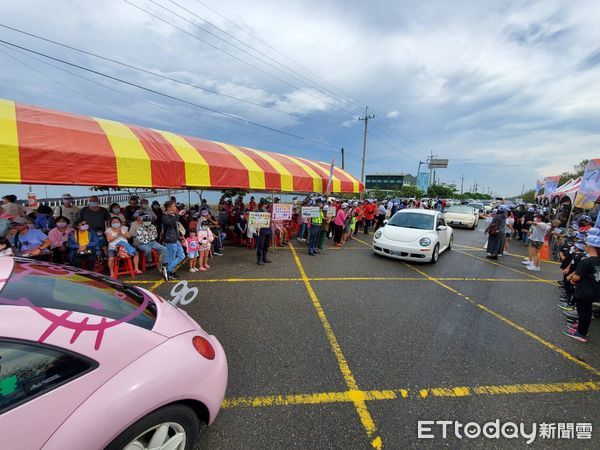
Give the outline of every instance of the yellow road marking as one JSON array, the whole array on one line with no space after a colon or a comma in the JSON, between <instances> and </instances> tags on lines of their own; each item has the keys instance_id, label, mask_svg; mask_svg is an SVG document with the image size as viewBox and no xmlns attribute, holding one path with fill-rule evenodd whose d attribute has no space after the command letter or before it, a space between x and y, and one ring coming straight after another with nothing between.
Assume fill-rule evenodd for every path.
<instances>
[{"instance_id":1,"label":"yellow road marking","mask_svg":"<svg viewBox=\"0 0 600 450\"><path fill-rule=\"evenodd\" d=\"M337 339L315 292L308 278L298 255L293 245L289 242L289 246L301 276L324 330L333 352L337 360L340 371L349 390L348 394L352 401L362 424L365 429L373 447L378 448L382 448L382 443L379 437L375 436L377 429L372 417L366 406L365 399L359 393L361 392L354 376L351 371Z\"/></svg>"},{"instance_id":2,"label":"yellow road marking","mask_svg":"<svg viewBox=\"0 0 600 450\"><path fill-rule=\"evenodd\" d=\"M547 341L534 333L519 325L497 312L477 302L453 288L442 282L438 279L427 274L419 269L408 264L404 263L405 266L428 278L429 280L454 293L486 312L537 341L546 347L556 352L565 358L575 363L598 376L600 375L600 371L589 364L572 355L561 348Z\"/></svg>"},{"instance_id":3,"label":"yellow road marking","mask_svg":"<svg viewBox=\"0 0 600 450\"><path fill-rule=\"evenodd\" d=\"M264 282L276 282L303 281L302 277L275 277L273 278L224 278L202 279L189 279L183 280L190 283L241 283ZM308 277L308 281L314 281L318 282L325 281L413 281L428 282L431 280L421 277ZM529 283L542 283L550 280L523 279L515 278L486 278L464 277L436 277L441 281L463 281L486 282L506 282ZM123 280L122 282L126 284L153 284L163 280ZM165 283L177 283L182 280L171 280Z\"/></svg>"},{"instance_id":4,"label":"yellow road marking","mask_svg":"<svg viewBox=\"0 0 600 450\"><path fill-rule=\"evenodd\" d=\"M458 244L452 244L456 247L459 247L465 249L478 251L483 252L487 251L485 249L469 246ZM505 253L504 256L514 257L516 258L523 259L523 255L514 254L510 253ZM549 264L560 265L560 263L555 261L547 260L541 260L541 262Z\"/></svg>"},{"instance_id":5,"label":"yellow road marking","mask_svg":"<svg viewBox=\"0 0 600 450\"><path fill-rule=\"evenodd\" d=\"M327 392L307 394L273 395L269 396L229 398L224 400L221 406L225 409L237 408L304 405L335 403L354 403L357 399L364 402L373 401L395 400L401 398L455 397L498 395L564 393L600 391L600 383L589 381L585 382L569 382L499 385L486 385L471 387L436 387L411 390L404 389L371 390L365 391Z\"/></svg>"},{"instance_id":6,"label":"yellow road marking","mask_svg":"<svg viewBox=\"0 0 600 450\"><path fill-rule=\"evenodd\" d=\"M513 272L518 273L537 280L550 284L555 285L556 281L546 280L538 277L526 272L506 266L486 258L482 258L468 253L463 251L457 250L455 248L455 252L472 257L497 266Z\"/></svg>"}]
</instances>

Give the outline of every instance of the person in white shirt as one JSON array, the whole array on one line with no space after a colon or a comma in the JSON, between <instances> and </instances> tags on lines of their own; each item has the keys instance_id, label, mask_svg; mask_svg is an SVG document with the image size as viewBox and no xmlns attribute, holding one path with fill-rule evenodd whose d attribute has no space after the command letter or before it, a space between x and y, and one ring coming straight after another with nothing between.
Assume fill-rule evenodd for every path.
<instances>
[{"instance_id":1,"label":"person in white shirt","mask_svg":"<svg viewBox=\"0 0 600 450\"><path fill-rule=\"evenodd\" d=\"M62 195L62 204L54 208L53 217L58 217L62 216L66 217L73 223L79 218L80 212L80 208L73 205L73 197L68 193Z\"/></svg>"}]
</instances>

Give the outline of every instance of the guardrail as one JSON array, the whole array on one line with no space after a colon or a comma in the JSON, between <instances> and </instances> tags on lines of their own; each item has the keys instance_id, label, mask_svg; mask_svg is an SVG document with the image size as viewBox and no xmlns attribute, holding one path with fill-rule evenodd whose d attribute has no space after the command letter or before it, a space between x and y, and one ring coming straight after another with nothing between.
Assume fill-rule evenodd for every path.
<instances>
[{"instance_id":1,"label":"guardrail","mask_svg":"<svg viewBox=\"0 0 600 450\"><path fill-rule=\"evenodd\" d=\"M127 204L131 195L136 195L141 199L145 198L148 199L165 196L169 195L169 191L155 193L147 192L136 194L123 193L107 194L101 194L97 195L102 206L107 206L112 203ZM46 205L53 208L61 205L62 199L61 197L57 198L37 199L38 205ZM91 194L87 196L73 197L73 205L80 207L87 206L88 201L90 196L95 194ZM181 190L176 191L170 191L170 195L174 195L183 193L188 191ZM28 200L19 200L17 201L27 208L28 205Z\"/></svg>"}]
</instances>

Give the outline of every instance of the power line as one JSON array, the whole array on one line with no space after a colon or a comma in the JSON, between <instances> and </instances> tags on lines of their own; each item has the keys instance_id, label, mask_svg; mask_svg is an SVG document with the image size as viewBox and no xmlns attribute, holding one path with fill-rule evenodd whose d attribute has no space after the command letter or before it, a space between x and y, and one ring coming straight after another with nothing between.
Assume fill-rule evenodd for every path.
<instances>
[{"instance_id":1,"label":"power line","mask_svg":"<svg viewBox=\"0 0 600 450\"><path fill-rule=\"evenodd\" d=\"M282 56L313 76L316 79L326 84L348 96L354 103L360 106L353 106L354 109L363 108L359 101L353 98L352 95L346 92L340 88L335 86L316 74L312 71L288 55L282 52L248 30L230 19L213 8L199 0L194 0L198 3L219 16L234 26L272 50ZM203 18L205 22L220 30L224 33L229 35L230 34L223 30ZM333 94L337 96L335 97L343 98L337 94ZM308 77L301 75L308 80L310 80ZM334 92L326 88L325 87L328 92ZM240 42L244 42L236 38L234 38Z\"/></svg>"},{"instance_id":2,"label":"power line","mask_svg":"<svg viewBox=\"0 0 600 450\"><path fill-rule=\"evenodd\" d=\"M278 129L262 124L231 114L227 113L193 102L150 88L101 72L58 58L0 39L0 42L8 45L61 63L108 78L139 89L174 100L223 116L252 125L275 132L292 137L321 146L329 147L329 145L295 134Z\"/></svg>"},{"instance_id":3,"label":"power line","mask_svg":"<svg viewBox=\"0 0 600 450\"><path fill-rule=\"evenodd\" d=\"M116 64L133 70L150 75L199 90L226 98L241 102L267 110L273 111L293 117L334 127L339 127L339 125L334 123L312 118L296 113L286 111L273 107L264 105L207 88L179 79L175 78L124 62L66 44L0 23L0 26L15 32L74 51L96 58ZM351 130L357 131L355 128Z\"/></svg>"},{"instance_id":4,"label":"power line","mask_svg":"<svg viewBox=\"0 0 600 450\"><path fill-rule=\"evenodd\" d=\"M271 73L266 71L255 65L229 52L228 52L188 31L149 11L140 6L133 3L129 0L123 0L124 2L164 23L217 50L233 58L238 61L243 63L293 88L302 91L316 99L320 98L298 86L287 81ZM189 22L189 21L176 13L172 12L175 15ZM158 6L169 11L166 7L159 5ZM196 26L198 26L192 22L191 23ZM252 56L248 52L244 52ZM332 102L325 102L328 103Z\"/></svg>"},{"instance_id":5,"label":"power line","mask_svg":"<svg viewBox=\"0 0 600 450\"><path fill-rule=\"evenodd\" d=\"M315 88L322 93L326 95L325 100L329 100L331 96L323 92L323 88L300 74L275 60L266 54L245 43L234 36L230 34L173 0L168 1L185 11L194 17L212 26L221 32L277 64L287 70L286 72L272 64L252 54L246 50L236 45L212 32L192 21L180 15L154 0L147 0L170 13L199 29L255 59L265 64L281 73L294 79L312 88ZM350 106L353 106L344 99L339 97L337 98ZM314 85L309 86L306 80ZM336 93L330 93L337 97ZM302 78L297 77L296 74L301 76ZM333 105L333 103L327 102Z\"/></svg>"},{"instance_id":6,"label":"power line","mask_svg":"<svg viewBox=\"0 0 600 450\"><path fill-rule=\"evenodd\" d=\"M89 82L140 102L148 104L156 108L186 119L190 119L190 115L181 113L173 109L146 99L132 95L126 92L104 84L92 79L53 64L25 53L12 47L10 50L16 52L33 60ZM195 114L191 117L197 122L211 128L216 128L231 133L250 138L254 140L265 142L294 150L301 150L322 153L322 150L315 150L308 148L298 149L290 145L252 135L235 130L231 130L219 125L198 120ZM112 110L96 100L91 99L76 91L70 88L53 78L27 65L21 61L19 61L33 71L53 81L68 90L79 96L83 97L106 110L119 116L126 117ZM0 44L4 47L8 49L4 44ZM19 60L3 52L14 59Z\"/></svg>"}]
</instances>

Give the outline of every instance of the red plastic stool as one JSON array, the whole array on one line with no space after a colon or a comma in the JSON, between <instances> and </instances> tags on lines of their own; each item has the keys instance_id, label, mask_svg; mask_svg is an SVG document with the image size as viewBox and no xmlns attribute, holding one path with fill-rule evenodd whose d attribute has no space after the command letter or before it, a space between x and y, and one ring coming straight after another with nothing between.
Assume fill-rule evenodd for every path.
<instances>
[{"instance_id":1,"label":"red plastic stool","mask_svg":"<svg viewBox=\"0 0 600 450\"><path fill-rule=\"evenodd\" d=\"M139 256L141 260L141 269L144 273L148 268L155 267L159 267L160 260L160 256L157 250L153 249L151 251L152 258L152 262L148 263L147 263L146 259L146 255L144 251L139 251Z\"/></svg>"},{"instance_id":2,"label":"red plastic stool","mask_svg":"<svg viewBox=\"0 0 600 450\"><path fill-rule=\"evenodd\" d=\"M255 239L252 237L247 239L247 248L252 249L255 247Z\"/></svg>"},{"instance_id":3,"label":"red plastic stool","mask_svg":"<svg viewBox=\"0 0 600 450\"><path fill-rule=\"evenodd\" d=\"M119 275L124 275L129 274L132 278L135 275L133 265L133 261L131 256L124 258L119 258L115 257L114 268L114 278L117 279Z\"/></svg>"}]
</instances>

